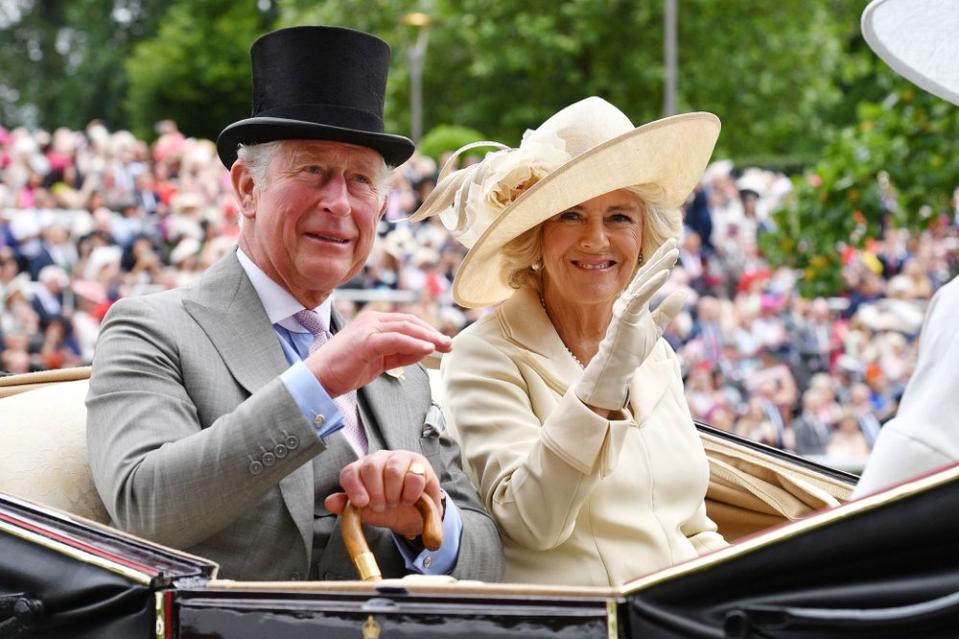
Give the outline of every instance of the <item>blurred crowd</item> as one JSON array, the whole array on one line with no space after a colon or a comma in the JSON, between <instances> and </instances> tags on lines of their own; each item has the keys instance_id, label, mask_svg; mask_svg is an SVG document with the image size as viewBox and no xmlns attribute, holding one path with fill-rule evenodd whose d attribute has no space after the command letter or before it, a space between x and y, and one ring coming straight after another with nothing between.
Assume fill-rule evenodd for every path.
<instances>
[{"instance_id":1,"label":"blurred crowd","mask_svg":"<svg viewBox=\"0 0 959 639\"><path fill-rule=\"evenodd\" d=\"M687 288L690 301L687 311L667 331L686 368L686 393L693 417L723 429L807 456L825 456L857 470L868 454L883 423L894 415L917 358L918 337L927 303L938 288L952 278L959 266L959 236L955 211L936 220L926 232L913 233L884 224L881 239L868 242L863 249L843 248L840 256L847 293L841 297L806 299L796 294L796 272L786 268L772 269L756 247L760 234L778 232L769 214L790 191L791 182L782 175L749 168L737 176L729 162L717 162L708 168L703 184L686 207L686 233L680 258L681 268L674 271L672 286Z\"/></svg>"},{"instance_id":2,"label":"blurred crowd","mask_svg":"<svg viewBox=\"0 0 959 639\"><path fill-rule=\"evenodd\" d=\"M846 249L842 256L847 295L809 300L798 296L792 270L771 268L756 246L759 235L777 232L769 214L790 191L791 181L783 175L721 161L709 166L701 186L685 206L685 227L680 260L666 289L685 288L689 305L665 335L684 362L687 398L694 418L753 439L803 454L857 460L865 458L883 422L893 415L916 360L917 339L925 306L935 291L957 271L959 242L955 217L944 217L920 235L889 227L863 250ZM110 305L119 298L186 285L234 246L240 224L228 177L210 141L185 137L170 120L158 123L155 143L149 144L124 131L112 132L95 120L82 131L59 129L54 132L0 129L0 371L18 373L88 364L94 352L99 325ZM412 225L407 219L434 187L438 164L429 158L416 156L394 172L388 209L378 230L378 242L363 271L336 294L336 308L348 318L362 307L413 312L452 336L483 312L458 308L449 296L452 275L465 253L436 218Z\"/></svg>"}]
</instances>

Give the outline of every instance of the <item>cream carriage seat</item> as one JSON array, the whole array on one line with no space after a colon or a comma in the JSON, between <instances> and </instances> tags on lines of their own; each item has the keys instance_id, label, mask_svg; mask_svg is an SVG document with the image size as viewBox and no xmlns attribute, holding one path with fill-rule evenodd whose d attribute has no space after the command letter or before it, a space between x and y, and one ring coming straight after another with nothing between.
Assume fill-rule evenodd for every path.
<instances>
[{"instance_id":1,"label":"cream carriage seat","mask_svg":"<svg viewBox=\"0 0 959 639\"><path fill-rule=\"evenodd\" d=\"M109 518L94 486L87 460L85 396L87 392L89 372L89 368L0 378L0 492L21 498L102 523L109 523Z\"/></svg>"}]
</instances>

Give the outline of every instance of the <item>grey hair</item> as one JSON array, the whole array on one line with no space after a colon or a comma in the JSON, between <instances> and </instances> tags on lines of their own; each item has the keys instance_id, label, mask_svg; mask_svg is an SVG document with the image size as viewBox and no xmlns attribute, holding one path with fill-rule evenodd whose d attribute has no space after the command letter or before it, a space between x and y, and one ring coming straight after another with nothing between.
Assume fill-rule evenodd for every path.
<instances>
[{"instance_id":1,"label":"grey hair","mask_svg":"<svg viewBox=\"0 0 959 639\"><path fill-rule=\"evenodd\" d=\"M242 143L238 145L237 154L238 159L242 160L249 168L253 178L255 187L258 187L265 182L266 174L268 168L277 151L282 144L282 141L272 141L263 143L247 145Z\"/></svg>"},{"instance_id":2,"label":"grey hair","mask_svg":"<svg viewBox=\"0 0 959 639\"><path fill-rule=\"evenodd\" d=\"M543 222L507 242L501 250L502 260L500 277L513 289L530 288L542 294ZM660 185L651 183L631 186L624 189L637 197L642 207L643 230L641 250L644 257L649 258L669 237L678 238L682 227L681 213L678 209L667 207L664 202L665 194Z\"/></svg>"},{"instance_id":3,"label":"grey hair","mask_svg":"<svg viewBox=\"0 0 959 639\"><path fill-rule=\"evenodd\" d=\"M250 170L254 181L255 189L265 183L267 170L275 155L282 145L284 140L273 141L249 145L238 144L237 155L238 159L243 160ZM379 174L372 177L377 194L377 206L381 205L389 191L389 182L392 176L393 167L387 164L384 160L379 166Z\"/></svg>"}]
</instances>

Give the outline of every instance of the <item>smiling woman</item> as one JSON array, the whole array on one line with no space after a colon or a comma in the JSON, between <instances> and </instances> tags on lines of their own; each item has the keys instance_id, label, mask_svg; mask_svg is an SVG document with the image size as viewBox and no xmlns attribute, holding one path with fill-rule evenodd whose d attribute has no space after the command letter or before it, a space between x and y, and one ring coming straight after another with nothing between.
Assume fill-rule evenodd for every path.
<instances>
[{"instance_id":1,"label":"smiling woman","mask_svg":"<svg viewBox=\"0 0 959 639\"><path fill-rule=\"evenodd\" d=\"M525 136L518 149L502 148L471 167L451 173L448 163L434 192L413 219L438 214L469 251L452 285L455 301L469 308L502 302L499 307L457 336L442 369L447 409L476 486L503 533L508 581L613 586L726 544L704 509L709 473L706 456L687 409L676 355L659 336L684 303L680 293L670 295L652 312L648 304L658 294L676 260L681 205L700 178L719 132L719 121L709 113L679 115L637 128L614 106L594 96L565 108Z\"/></svg>"},{"instance_id":2,"label":"smiling woman","mask_svg":"<svg viewBox=\"0 0 959 639\"><path fill-rule=\"evenodd\" d=\"M571 323L569 327L559 329L561 334L568 334L570 341L565 343L583 361L588 361L594 353L588 353L587 348L598 346L598 340L589 340L576 325L580 323L573 317L559 321L562 314L575 309L575 316L596 317L601 323L605 311L626 287L641 262L644 206L638 198L626 190L618 190L583 202L541 224L542 240L542 298L551 302L547 310L555 325ZM605 333L605 326L597 326L600 339ZM574 340L574 335L585 339Z\"/></svg>"}]
</instances>

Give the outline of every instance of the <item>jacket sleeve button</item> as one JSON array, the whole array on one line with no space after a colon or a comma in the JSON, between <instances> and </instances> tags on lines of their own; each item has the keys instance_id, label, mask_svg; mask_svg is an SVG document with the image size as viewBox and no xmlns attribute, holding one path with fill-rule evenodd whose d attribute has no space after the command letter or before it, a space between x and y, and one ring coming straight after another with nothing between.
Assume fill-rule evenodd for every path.
<instances>
[{"instance_id":1,"label":"jacket sleeve button","mask_svg":"<svg viewBox=\"0 0 959 639\"><path fill-rule=\"evenodd\" d=\"M248 470L253 475L257 475L263 472L263 464L260 462L255 460L250 463Z\"/></svg>"},{"instance_id":2,"label":"jacket sleeve button","mask_svg":"<svg viewBox=\"0 0 959 639\"><path fill-rule=\"evenodd\" d=\"M286 438L285 442L286 446L289 450L294 450L298 447L299 443L298 439L295 435L291 435Z\"/></svg>"},{"instance_id":3,"label":"jacket sleeve button","mask_svg":"<svg viewBox=\"0 0 959 639\"><path fill-rule=\"evenodd\" d=\"M268 467L273 465L276 461L276 457L273 453L269 452L265 452L261 458L263 465Z\"/></svg>"},{"instance_id":4,"label":"jacket sleeve button","mask_svg":"<svg viewBox=\"0 0 959 639\"><path fill-rule=\"evenodd\" d=\"M288 447L283 444L277 444L273 450L274 455L275 453L276 458L281 459L285 458L288 454Z\"/></svg>"}]
</instances>

